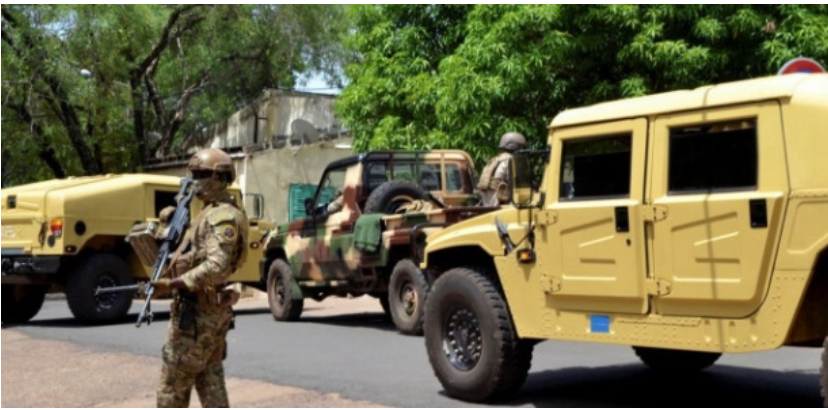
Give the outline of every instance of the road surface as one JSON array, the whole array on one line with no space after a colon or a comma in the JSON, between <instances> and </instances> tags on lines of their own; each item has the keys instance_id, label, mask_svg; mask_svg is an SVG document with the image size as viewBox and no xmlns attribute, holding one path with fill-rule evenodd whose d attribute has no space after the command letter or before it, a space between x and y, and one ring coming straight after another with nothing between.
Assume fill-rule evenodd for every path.
<instances>
[{"instance_id":1,"label":"road surface","mask_svg":"<svg viewBox=\"0 0 828 410\"><path fill-rule=\"evenodd\" d=\"M229 334L229 356L225 363L231 404L236 407L486 407L447 398L429 365L422 338L399 335L384 317L377 300L366 297L351 300L332 298L320 303L308 300L300 323L274 322L268 311L265 298L242 299L238 307L237 328ZM513 407L821 407L818 376L820 350L804 348L785 348L771 352L742 355L725 355L715 366L700 374L666 377L652 373L638 361L630 347L548 341L537 346L527 382L512 401L504 404ZM129 322L89 328L74 322L63 300L50 299L30 324L2 329L2 407L153 407L168 308L163 301L155 302L156 323L136 329L134 323L139 304L135 302Z\"/></svg>"}]
</instances>

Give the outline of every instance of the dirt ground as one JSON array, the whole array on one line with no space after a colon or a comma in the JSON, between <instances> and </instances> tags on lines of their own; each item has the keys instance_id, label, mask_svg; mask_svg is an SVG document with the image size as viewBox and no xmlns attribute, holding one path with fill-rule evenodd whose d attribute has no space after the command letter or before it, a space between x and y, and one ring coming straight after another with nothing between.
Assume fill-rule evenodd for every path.
<instances>
[{"instance_id":1,"label":"dirt ground","mask_svg":"<svg viewBox=\"0 0 828 410\"><path fill-rule=\"evenodd\" d=\"M155 407L155 389L161 363L159 358L117 352L107 353L93 352L71 343L34 339L11 329L2 329L2 395L0 405L5 408L50 408L61 407L146 408ZM231 406L252 408L273 407L329 408L384 407L370 402L347 400L336 394L325 394L248 379L228 378L227 384ZM353 301L331 298L319 304L319 314L355 309L363 312L377 307L378 303L370 299ZM267 304L259 295L239 301L245 305ZM190 407L201 407L195 392ZM99 389L106 384L108 389Z\"/></svg>"}]
</instances>

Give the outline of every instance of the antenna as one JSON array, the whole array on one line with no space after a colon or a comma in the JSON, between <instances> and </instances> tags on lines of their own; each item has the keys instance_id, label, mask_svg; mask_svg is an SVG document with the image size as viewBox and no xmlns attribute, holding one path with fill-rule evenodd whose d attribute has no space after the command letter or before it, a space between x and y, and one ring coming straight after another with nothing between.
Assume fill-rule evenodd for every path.
<instances>
[{"instance_id":1,"label":"antenna","mask_svg":"<svg viewBox=\"0 0 828 410\"><path fill-rule=\"evenodd\" d=\"M292 135L291 140L291 145L298 145L311 144L320 141L320 134L310 122L300 119L296 119L291 124Z\"/></svg>"}]
</instances>

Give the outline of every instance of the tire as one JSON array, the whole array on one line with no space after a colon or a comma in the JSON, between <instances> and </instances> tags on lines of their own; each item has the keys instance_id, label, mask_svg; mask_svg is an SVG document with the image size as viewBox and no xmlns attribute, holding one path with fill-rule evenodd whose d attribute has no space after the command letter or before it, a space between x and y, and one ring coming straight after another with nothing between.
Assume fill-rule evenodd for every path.
<instances>
[{"instance_id":1,"label":"tire","mask_svg":"<svg viewBox=\"0 0 828 410\"><path fill-rule=\"evenodd\" d=\"M393 214L397 212L401 206L412 202L416 200L426 199L428 194L420 187L416 184L406 180L394 180L382 184L373 191L367 198L364 213L376 213Z\"/></svg>"},{"instance_id":2,"label":"tire","mask_svg":"<svg viewBox=\"0 0 828 410\"><path fill-rule=\"evenodd\" d=\"M426 303L425 318L425 341L430 363L437 377L449 395L463 400L475 402L495 402L509 398L522 386L530 369L534 342L518 338L504 300L486 276L481 271L465 268L457 268L448 271L436 280ZM456 337L458 331L462 337Z\"/></svg>"},{"instance_id":3,"label":"tire","mask_svg":"<svg viewBox=\"0 0 828 410\"><path fill-rule=\"evenodd\" d=\"M31 319L40 311L44 302L46 293L49 288L45 286L19 285L2 285L2 322L5 324L19 324L28 322Z\"/></svg>"},{"instance_id":4,"label":"tire","mask_svg":"<svg viewBox=\"0 0 828 410\"><path fill-rule=\"evenodd\" d=\"M823 400L823 406L828 409L828 337L825 338L822 355L821 378L821 384Z\"/></svg>"},{"instance_id":5,"label":"tire","mask_svg":"<svg viewBox=\"0 0 828 410\"><path fill-rule=\"evenodd\" d=\"M268 300L271 312L275 320L280 321L297 321L303 312L304 299L294 300L291 295L291 284L293 280L289 265L283 260L277 259L271 265L268 273L267 284L267 288Z\"/></svg>"},{"instance_id":6,"label":"tire","mask_svg":"<svg viewBox=\"0 0 828 410\"><path fill-rule=\"evenodd\" d=\"M98 287L128 286L134 283L129 267L123 259L113 254L99 253L90 255L72 272L67 284L66 294L69 307L75 318L87 324L100 324L124 320L131 306L134 293L129 292L108 294L97 296L93 295Z\"/></svg>"},{"instance_id":7,"label":"tire","mask_svg":"<svg viewBox=\"0 0 828 410\"><path fill-rule=\"evenodd\" d=\"M641 347L634 346L633 349L642 362L654 370L674 373L699 371L711 366L721 357L721 353L690 351L665 349Z\"/></svg>"},{"instance_id":8,"label":"tire","mask_svg":"<svg viewBox=\"0 0 828 410\"><path fill-rule=\"evenodd\" d=\"M429 285L425 275L410 259L403 259L395 265L390 279L388 296L390 313L393 321L399 332L403 334L419 336L423 334L424 313L426 301L429 289Z\"/></svg>"}]
</instances>

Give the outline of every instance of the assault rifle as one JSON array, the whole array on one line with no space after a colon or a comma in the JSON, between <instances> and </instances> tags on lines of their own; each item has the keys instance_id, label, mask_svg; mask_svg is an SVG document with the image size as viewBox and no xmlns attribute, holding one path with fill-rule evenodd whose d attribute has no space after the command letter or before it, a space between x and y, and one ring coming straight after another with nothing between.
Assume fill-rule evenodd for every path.
<instances>
[{"instance_id":1,"label":"assault rifle","mask_svg":"<svg viewBox=\"0 0 828 410\"><path fill-rule=\"evenodd\" d=\"M142 323L146 321L148 325L152 323L153 315L151 308L151 302L155 289L150 283L160 279L166 268L168 261L181 242L190 223L190 211L189 206L195 191L192 187L194 181L188 177L181 180L181 187L177 196L178 202L172 217L168 220L168 230L163 240L154 264L153 273L149 282L142 284L104 288L98 288L95 293L96 296L103 294L141 291L146 297L143 307L138 317L136 327L140 327Z\"/></svg>"}]
</instances>

